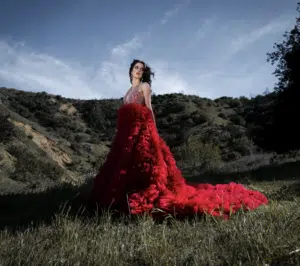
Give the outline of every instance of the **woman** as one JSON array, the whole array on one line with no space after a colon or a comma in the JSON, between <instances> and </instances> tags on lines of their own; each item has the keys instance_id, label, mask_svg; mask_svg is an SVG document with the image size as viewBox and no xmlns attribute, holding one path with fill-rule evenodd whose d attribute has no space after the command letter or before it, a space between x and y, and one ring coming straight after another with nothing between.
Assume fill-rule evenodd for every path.
<instances>
[{"instance_id":1,"label":"woman","mask_svg":"<svg viewBox=\"0 0 300 266\"><path fill-rule=\"evenodd\" d=\"M129 71L130 80L132 85L124 97L124 103L118 111L117 132L106 161L95 178L92 193L92 200L102 207L107 207L131 214L137 214L148 213L154 216L171 214L179 218L207 213L216 216L220 216L226 219L232 214L241 209L246 210L252 210L268 202L267 198L260 192L247 189L243 186L235 183L214 185L206 184L188 185L177 167L170 149L159 135L156 127L155 120L151 104L151 76L155 75L144 62L139 60L134 60L131 65Z\"/></svg>"}]
</instances>

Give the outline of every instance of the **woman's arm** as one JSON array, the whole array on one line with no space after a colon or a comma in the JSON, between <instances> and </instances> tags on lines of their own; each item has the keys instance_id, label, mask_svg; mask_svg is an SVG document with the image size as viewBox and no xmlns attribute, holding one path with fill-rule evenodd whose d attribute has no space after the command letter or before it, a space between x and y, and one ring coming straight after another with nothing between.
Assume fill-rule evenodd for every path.
<instances>
[{"instance_id":1,"label":"woman's arm","mask_svg":"<svg viewBox=\"0 0 300 266\"><path fill-rule=\"evenodd\" d=\"M150 85L146 82L142 84L141 87L145 100L145 103L147 107L151 110L153 119L156 126L156 123L153 110L152 108L151 99L151 95L152 91Z\"/></svg>"}]
</instances>

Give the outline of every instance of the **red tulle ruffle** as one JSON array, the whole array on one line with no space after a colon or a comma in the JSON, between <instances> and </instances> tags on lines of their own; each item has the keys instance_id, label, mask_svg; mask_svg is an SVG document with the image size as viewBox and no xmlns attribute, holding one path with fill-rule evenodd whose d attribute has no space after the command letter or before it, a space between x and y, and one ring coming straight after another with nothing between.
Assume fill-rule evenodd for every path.
<instances>
[{"instance_id":1,"label":"red tulle ruffle","mask_svg":"<svg viewBox=\"0 0 300 266\"><path fill-rule=\"evenodd\" d=\"M110 207L126 213L137 214L148 213L152 215L171 214L180 217L199 215L206 213L216 216L220 216L226 219L231 215L242 209L246 211L251 210L268 203L267 198L260 192L248 189L242 185L234 183L213 185L209 184L203 184L189 185L183 177L168 146L159 135L155 126L151 112L147 107L137 104L125 104L118 111L117 133L106 161L95 178L93 186L92 199L99 205L103 207ZM152 211L159 208L159 212Z\"/></svg>"}]
</instances>

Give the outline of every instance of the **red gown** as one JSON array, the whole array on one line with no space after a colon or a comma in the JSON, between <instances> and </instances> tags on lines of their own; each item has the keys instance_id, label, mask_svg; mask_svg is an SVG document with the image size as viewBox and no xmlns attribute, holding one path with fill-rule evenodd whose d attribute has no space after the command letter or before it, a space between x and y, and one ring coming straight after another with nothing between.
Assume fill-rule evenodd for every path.
<instances>
[{"instance_id":1,"label":"red gown","mask_svg":"<svg viewBox=\"0 0 300 266\"><path fill-rule=\"evenodd\" d=\"M118 210L125 213L130 213L134 215L147 213L153 216L158 216L170 214L178 218L183 218L188 216L201 215L205 213L227 219L233 214L242 209L245 211L252 210L268 203L267 197L258 191L247 189L243 185L235 183L213 185L209 184L188 184L177 167L173 155L165 142L159 135L154 122L151 111L145 106L142 94L136 89L132 89L130 93L125 96L124 103L118 111L117 132L106 161L100 169L94 180L91 198L98 206Z\"/></svg>"}]
</instances>

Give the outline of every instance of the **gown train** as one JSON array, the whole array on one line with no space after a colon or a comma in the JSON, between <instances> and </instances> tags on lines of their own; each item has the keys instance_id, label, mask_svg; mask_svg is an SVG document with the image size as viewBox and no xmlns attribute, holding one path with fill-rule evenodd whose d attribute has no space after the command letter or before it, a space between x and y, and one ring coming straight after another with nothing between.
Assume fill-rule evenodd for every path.
<instances>
[{"instance_id":1,"label":"gown train","mask_svg":"<svg viewBox=\"0 0 300 266\"><path fill-rule=\"evenodd\" d=\"M117 132L110 151L105 162L95 177L91 196L93 201L97 203L99 207L109 207L125 213L137 214L148 213L153 216L165 214L170 214L182 218L188 216L200 215L205 213L227 219L233 214L242 209L246 211L255 209L268 203L267 197L258 191L247 189L243 185L235 183L213 185L209 184L188 184L177 167L173 156L168 146L158 133L150 110L145 106L134 103L122 105L118 111ZM161 210L157 213L154 209Z\"/></svg>"}]
</instances>

